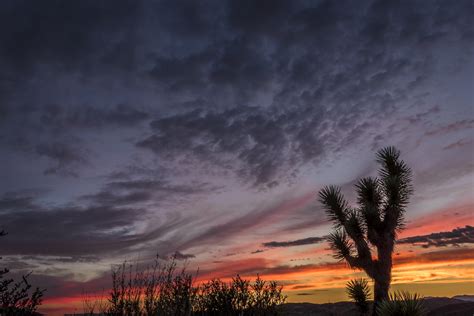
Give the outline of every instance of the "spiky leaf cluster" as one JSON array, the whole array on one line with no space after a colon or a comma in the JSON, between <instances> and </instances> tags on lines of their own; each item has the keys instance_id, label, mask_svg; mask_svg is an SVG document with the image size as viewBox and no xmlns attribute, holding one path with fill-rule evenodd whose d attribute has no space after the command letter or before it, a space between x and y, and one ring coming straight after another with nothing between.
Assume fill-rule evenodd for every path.
<instances>
[{"instance_id":1,"label":"spiky leaf cluster","mask_svg":"<svg viewBox=\"0 0 474 316\"><path fill-rule=\"evenodd\" d=\"M369 288L367 279L354 279L349 281L346 286L346 291L350 299L354 301L361 315L366 315L369 311L370 288Z\"/></svg>"},{"instance_id":2,"label":"spiky leaf cluster","mask_svg":"<svg viewBox=\"0 0 474 316\"><path fill-rule=\"evenodd\" d=\"M408 292L403 291L401 292L396 292L390 295L389 299L383 301L377 305L377 315L388 316L421 316L428 315L424 306L423 299L420 295L416 294L411 294Z\"/></svg>"},{"instance_id":3,"label":"spiky leaf cluster","mask_svg":"<svg viewBox=\"0 0 474 316\"><path fill-rule=\"evenodd\" d=\"M400 153L395 147L387 147L377 153L377 161L380 166L379 177L368 177L360 179L356 185L358 207L351 208L343 195L340 188L336 186L328 186L319 191L319 199L328 217L334 224L336 230L328 238L331 247L335 252L335 259L346 260L352 267L363 269L372 277L374 270L371 248L375 246L378 250L382 248L391 254L397 231L403 228L405 208L412 193L411 178L411 171L404 161L400 159Z\"/></svg>"}]
</instances>

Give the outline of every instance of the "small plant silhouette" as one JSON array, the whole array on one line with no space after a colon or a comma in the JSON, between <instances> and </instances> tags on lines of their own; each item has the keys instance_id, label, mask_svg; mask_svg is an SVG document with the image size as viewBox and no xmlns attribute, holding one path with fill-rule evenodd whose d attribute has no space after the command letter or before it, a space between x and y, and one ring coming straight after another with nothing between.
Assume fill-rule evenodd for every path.
<instances>
[{"instance_id":1,"label":"small plant silhouette","mask_svg":"<svg viewBox=\"0 0 474 316\"><path fill-rule=\"evenodd\" d=\"M351 280L347 283L346 287L346 291L350 299L354 301L359 311L360 315L367 315L369 311L370 288L369 288L367 279L357 279Z\"/></svg>"},{"instance_id":2,"label":"small plant silhouette","mask_svg":"<svg viewBox=\"0 0 474 316\"><path fill-rule=\"evenodd\" d=\"M0 271L0 315L34 315L39 305L41 306L44 289L37 288L33 289L32 285L28 281L30 274L23 275L20 281L15 282L15 280L11 278L6 278L6 276L9 272L9 269L5 268ZM6 235L5 231L0 231L0 236L4 236Z\"/></svg>"},{"instance_id":3,"label":"small plant silhouette","mask_svg":"<svg viewBox=\"0 0 474 316\"><path fill-rule=\"evenodd\" d=\"M377 311L378 315L387 316L423 316L427 314L424 305L423 300L421 296L417 294L411 294L408 292L403 291L401 292L396 292L390 295L388 299L382 301L377 307Z\"/></svg>"}]
</instances>

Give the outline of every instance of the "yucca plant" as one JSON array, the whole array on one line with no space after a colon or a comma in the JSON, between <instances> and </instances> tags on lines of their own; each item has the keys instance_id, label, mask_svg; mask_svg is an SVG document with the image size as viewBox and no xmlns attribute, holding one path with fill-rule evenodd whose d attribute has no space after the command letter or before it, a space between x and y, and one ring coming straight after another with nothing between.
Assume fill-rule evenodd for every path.
<instances>
[{"instance_id":1,"label":"yucca plant","mask_svg":"<svg viewBox=\"0 0 474 316\"><path fill-rule=\"evenodd\" d=\"M376 309L378 315L383 316L422 316L427 314L424 306L423 299L420 295L416 294L411 294L405 291L400 292L396 292L390 295L388 299L381 302L378 305Z\"/></svg>"},{"instance_id":2,"label":"yucca plant","mask_svg":"<svg viewBox=\"0 0 474 316\"><path fill-rule=\"evenodd\" d=\"M346 291L350 299L354 301L359 311L360 315L367 315L369 311L370 288L366 279L357 279L351 280L347 283L346 287Z\"/></svg>"},{"instance_id":3,"label":"yucca plant","mask_svg":"<svg viewBox=\"0 0 474 316\"><path fill-rule=\"evenodd\" d=\"M358 200L358 207L351 207L345 199L339 187L333 186L328 186L319 191L319 199L331 221L335 223L335 231L329 235L328 241L335 252L334 257L340 260L344 260L353 268L364 270L370 278L374 279L374 308L380 301L387 300L391 280L392 258L397 234L404 226L404 213L412 192L411 179L411 171L404 161L400 159L400 153L395 147L388 147L380 150L377 154L377 161L380 165L379 178L369 177L360 179L356 185ZM376 250L373 255L371 250Z\"/></svg>"}]
</instances>

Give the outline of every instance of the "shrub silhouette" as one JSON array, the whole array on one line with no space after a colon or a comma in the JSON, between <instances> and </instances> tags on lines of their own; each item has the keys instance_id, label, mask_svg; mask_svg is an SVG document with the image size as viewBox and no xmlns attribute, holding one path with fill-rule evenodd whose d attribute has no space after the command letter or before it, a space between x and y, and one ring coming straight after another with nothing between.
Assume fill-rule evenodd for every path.
<instances>
[{"instance_id":1,"label":"shrub silhouette","mask_svg":"<svg viewBox=\"0 0 474 316\"><path fill-rule=\"evenodd\" d=\"M401 291L403 292L396 292L390 295L388 299L382 301L377 307L377 311L378 315L385 316L422 316L427 314L424 307L422 297L417 294L411 294L407 292Z\"/></svg>"},{"instance_id":2,"label":"shrub silhouette","mask_svg":"<svg viewBox=\"0 0 474 316\"><path fill-rule=\"evenodd\" d=\"M369 311L369 307L370 291L367 280L360 278L362 279L357 279L351 280L347 283L346 287L346 291L350 299L354 301L359 311L360 315L367 315Z\"/></svg>"},{"instance_id":3,"label":"shrub silhouette","mask_svg":"<svg viewBox=\"0 0 474 316\"><path fill-rule=\"evenodd\" d=\"M176 260L173 256L172 261L164 263L157 258L153 266L142 271L138 270L138 266L128 265L124 263L112 270L112 289L109 295L108 304L104 314L117 316L124 315L136 316L143 315L175 315L177 316L188 315L192 312L192 307L196 294L196 289L193 285L193 277L183 269L178 272L176 270Z\"/></svg>"},{"instance_id":4,"label":"shrub silhouette","mask_svg":"<svg viewBox=\"0 0 474 316\"><path fill-rule=\"evenodd\" d=\"M269 282L262 280L258 275L254 283L243 279L238 275L227 283L217 279L212 280L200 286L197 298L197 302L195 309L198 315L227 315L231 316L244 315L260 316L267 315L279 315L279 306L285 302L286 298L282 293L282 287L275 282Z\"/></svg>"},{"instance_id":5,"label":"shrub silhouette","mask_svg":"<svg viewBox=\"0 0 474 316\"><path fill-rule=\"evenodd\" d=\"M38 307L42 302L43 293L46 290L37 288L33 289L31 284L29 283L28 278L30 274L23 275L21 280L16 282L11 278L5 278L9 271L6 267L0 271L0 315L35 315ZM0 231L0 236L5 236L6 234L4 231Z\"/></svg>"},{"instance_id":6,"label":"shrub silhouette","mask_svg":"<svg viewBox=\"0 0 474 316\"><path fill-rule=\"evenodd\" d=\"M400 153L395 147L387 147L380 150L377 154L377 161L380 165L379 178L368 177L360 179L356 185L359 207L350 207L341 192L340 188L335 186L328 186L319 191L319 199L330 219L334 222L336 230L330 234L328 240L335 253L335 258L346 261L351 267L363 270L374 280L374 314L376 313L375 306L380 302L388 299L388 292L391 280L392 258L397 232L403 228L405 209L412 193L411 178L411 170L400 157ZM372 255L370 245L376 248L376 259Z\"/></svg>"},{"instance_id":7,"label":"shrub silhouette","mask_svg":"<svg viewBox=\"0 0 474 316\"><path fill-rule=\"evenodd\" d=\"M195 277L183 268L178 270L176 258L172 257L169 261L157 259L152 267L141 270L136 266L125 263L112 269L112 286L106 302L102 299L91 302L91 298L84 297L84 312L92 315L95 311L102 315L127 316L169 315L178 316L198 315L229 316L263 316L278 315L278 307L285 302L286 297L282 295L282 287L275 282L264 281L258 276L254 283L237 276L228 282L215 279L199 285L195 285Z\"/></svg>"}]
</instances>

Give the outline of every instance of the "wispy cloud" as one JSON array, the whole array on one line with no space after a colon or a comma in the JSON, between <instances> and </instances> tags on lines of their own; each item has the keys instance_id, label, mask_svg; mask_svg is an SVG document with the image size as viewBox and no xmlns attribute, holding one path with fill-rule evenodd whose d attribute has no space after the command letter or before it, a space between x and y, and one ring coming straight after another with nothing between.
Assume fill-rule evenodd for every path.
<instances>
[{"instance_id":1,"label":"wispy cloud","mask_svg":"<svg viewBox=\"0 0 474 316\"><path fill-rule=\"evenodd\" d=\"M302 239L287 241L276 241L266 242L262 244L265 247L275 248L276 247L289 247L314 244L320 243L326 240L326 237L309 237L307 238Z\"/></svg>"},{"instance_id":2,"label":"wispy cloud","mask_svg":"<svg viewBox=\"0 0 474 316\"><path fill-rule=\"evenodd\" d=\"M419 245L424 248L435 247L458 246L462 244L470 244L474 243L474 227L467 225L466 227L453 229L452 231L439 232L426 235L414 236L401 239L396 242L402 244L408 244Z\"/></svg>"}]
</instances>

